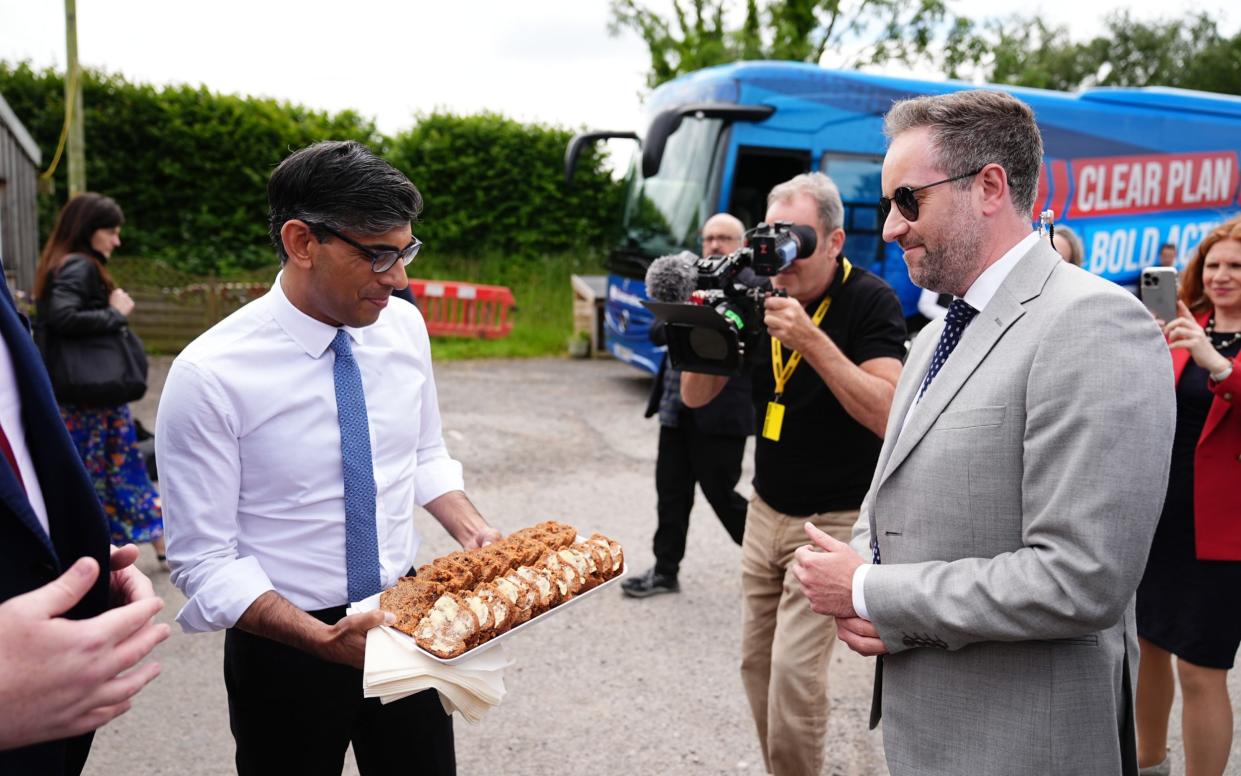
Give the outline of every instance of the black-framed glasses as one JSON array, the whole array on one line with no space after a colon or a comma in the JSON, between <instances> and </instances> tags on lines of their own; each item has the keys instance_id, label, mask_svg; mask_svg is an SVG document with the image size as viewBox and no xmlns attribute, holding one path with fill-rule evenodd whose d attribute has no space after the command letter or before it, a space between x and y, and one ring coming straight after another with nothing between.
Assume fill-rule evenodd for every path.
<instances>
[{"instance_id":1,"label":"black-framed glasses","mask_svg":"<svg viewBox=\"0 0 1241 776\"><path fill-rule=\"evenodd\" d=\"M879 202L880 223L886 222L894 203L902 216L908 221L913 222L918 220L919 214L919 203L914 194L929 188L975 176L985 169L985 165L974 171L913 188L905 186L899 187L895 190L891 198L881 196Z\"/></svg>"},{"instance_id":2,"label":"black-framed glasses","mask_svg":"<svg viewBox=\"0 0 1241 776\"><path fill-rule=\"evenodd\" d=\"M382 273L388 271L399 260L403 266L408 266L417 255L422 245L419 239L411 236L411 243L401 250L379 250L359 243L327 225L319 223L309 224L313 228L320 229L340 239L363 253L371 259L371 268L374 273Z\"/></svg>"}]
</instances>

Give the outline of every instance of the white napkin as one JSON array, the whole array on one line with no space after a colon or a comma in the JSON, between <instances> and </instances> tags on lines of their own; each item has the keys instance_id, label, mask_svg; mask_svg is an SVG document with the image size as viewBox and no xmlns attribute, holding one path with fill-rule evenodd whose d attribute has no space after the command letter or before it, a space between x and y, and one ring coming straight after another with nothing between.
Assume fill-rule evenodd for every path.
<instances>
[{"instance_id":1,"label":"white napkin","mask_svg":"<svg viewBox=\"0 0 1241 776\"><path fill-rule=\"evenodd\" d=\"M445 665L422 653L408 636L386 625L370 629L367 635L363 681L364 697L378 697L385 704L427 689L436 689L446 713L457 711L469 722L476 724L491 707L499 704L505 696L504 671L510 664L502 644L498 644L479 654L452 665ZM372 611L379 606L379 594L349 606L348 614Z\"/></svg>"}]
</instances>

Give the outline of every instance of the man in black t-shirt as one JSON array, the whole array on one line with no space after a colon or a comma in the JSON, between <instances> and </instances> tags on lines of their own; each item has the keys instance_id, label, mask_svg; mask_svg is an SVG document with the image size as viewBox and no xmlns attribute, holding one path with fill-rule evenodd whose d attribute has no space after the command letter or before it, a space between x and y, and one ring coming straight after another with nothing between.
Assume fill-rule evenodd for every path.
<instances>
[{"instance_id":1,"label":"man in black t-shirt","mask_svg":"<svg viewBox=\"0 0 1241 776\"><path fill-rule=\"evenodd\" d=\"M843 255L843 206L836 186L822 173L809 173L779 185L769 193L766 222L787 221L815 228L818 243L814 253L773 278L773 285L789 295L767 299L765 321L770 336L758 342L753 377L753 399L761 430L756 442L754 496L747 513L742 566L743 603L742 678L752 708L768 772L779 774L818 774L822 769L828 712L827 671L835 634L834 620L815 615L790 570L795 550L806 543L803 525L808 521L842 541L847 541L876 464L904 352L905 326L900 304L893 290L872 273L851 264ZM702 406L722 390L727 378L686 372L682 376L682 398L688 407Z\"/></svg>"}]
</instances>

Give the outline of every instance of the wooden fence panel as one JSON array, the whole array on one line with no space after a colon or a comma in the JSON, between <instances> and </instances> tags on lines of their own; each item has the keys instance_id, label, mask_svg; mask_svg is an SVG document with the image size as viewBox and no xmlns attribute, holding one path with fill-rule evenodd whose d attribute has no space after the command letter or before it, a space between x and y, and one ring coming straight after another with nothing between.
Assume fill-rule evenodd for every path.
<instances>
[{"instance_id":1,"label":"wooden fence panel","mask_svg":"<svg viewBox=\"0 0 1241 776\"><path fill-rule=\"evenodd\" d=\"M201 285L179 288L126 288L135 303L135 308L130 317L130 326L142 338L148 352L176 354L205 330L249 301L262 295L267 289L266 284L242 284L210 282Z\"/></svg>"}]
</instances>

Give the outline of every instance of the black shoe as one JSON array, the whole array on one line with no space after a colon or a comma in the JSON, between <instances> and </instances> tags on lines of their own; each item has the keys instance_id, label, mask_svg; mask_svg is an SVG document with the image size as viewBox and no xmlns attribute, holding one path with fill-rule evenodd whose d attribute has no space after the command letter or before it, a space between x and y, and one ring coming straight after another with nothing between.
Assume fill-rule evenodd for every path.
<instances>
[{"instance_id":1,"label":"black shoe","mask_svg":"<svg viewBox=\"0 0 1241 776\"><path fill-rule=\"evenodd\" d=\"M664 593L679 593L679 585L676 577L659 573L652 568L641 576L624 581L621 585L623 593L630 597L641 598Z\"/></svg>"}]
</instances>

